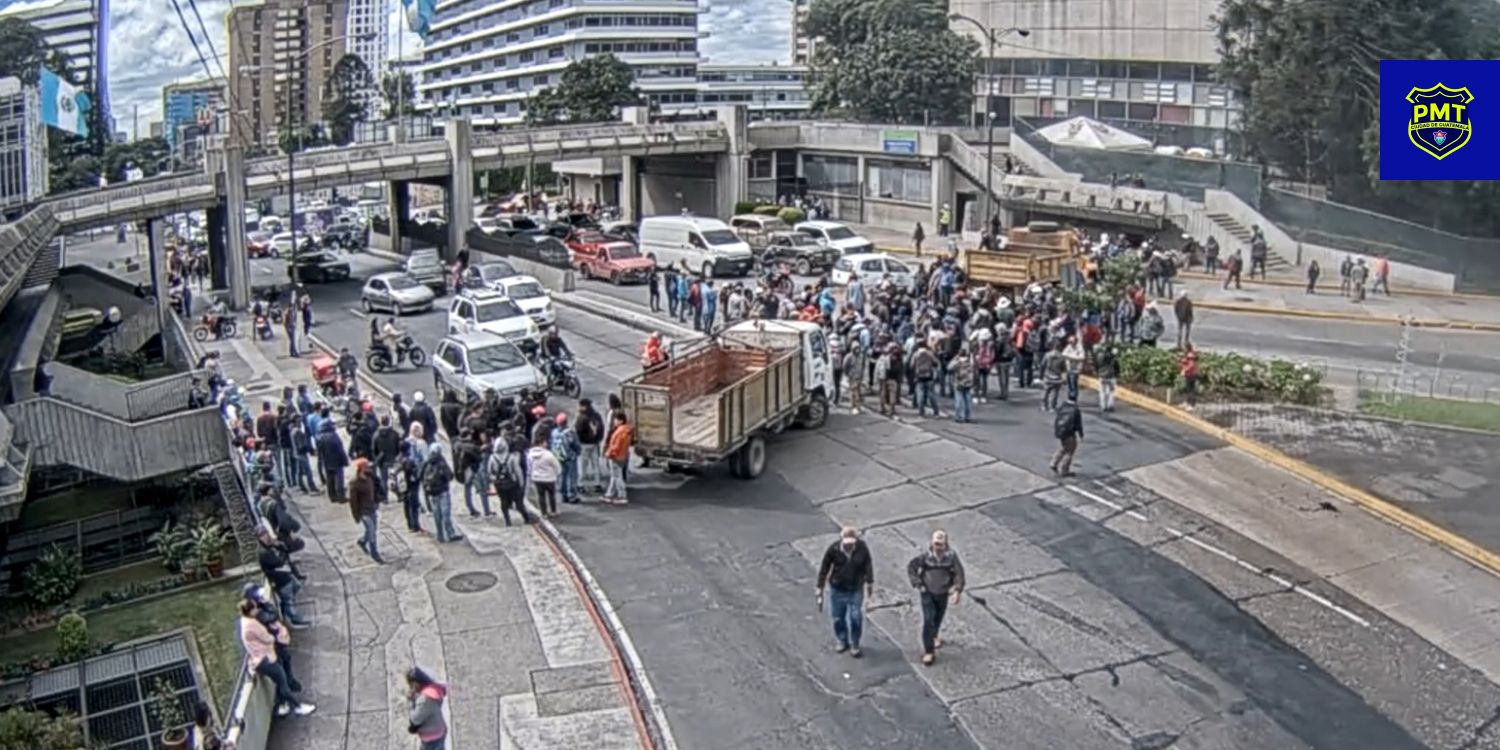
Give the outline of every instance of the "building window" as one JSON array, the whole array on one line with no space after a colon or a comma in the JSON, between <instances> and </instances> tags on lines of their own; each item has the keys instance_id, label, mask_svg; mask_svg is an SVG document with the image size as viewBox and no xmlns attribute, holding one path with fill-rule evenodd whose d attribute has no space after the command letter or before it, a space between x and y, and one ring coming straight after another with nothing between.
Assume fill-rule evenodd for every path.
<instances>
[{"instance_id":1,"label":"building window","mask_svg":"<svg viewBox=\"0 0 1500 750\"><path fill-rule=\"evenodd\" d=\"M549 60L556 60L564 57L564 48L560 46L548 49L548 54Z\"/></svg>"},{"instance_id":2,"label":"building window","mask_svg":"<svg viewBox=\"0 0 1500 750\"><path fill-rule=\"evenodd\" d=\"M550 33L550 28L548 24L540 24L533 29L533 38L537 38L549 35Z\"/></svg>"},{"instance_id":3,"label":"building window","mask_svg":"<svg viewBox=\"0 0 1500 750\"><path fill-rule=\"evenodd\" d=\"M931 201L931 168L924 164L876 160L868 160L867 165L868 179L866 185L867 197L888 199L909 202L927 203Z\"/></svg>"},{"instance_id":4,"label":"building window","mask_svg":"<svg viewBox=\"0 0 1500 750\"><path fill-rule=\"evenodd\" d=\"M814 191L829 192L848 192L856 190L858 185L858 164L856 159L852 158L813 155L804 158L804 176L807 180L809 189Z\"/></svg>"},{"instance_id":5,"label":"building window","mask_svg":"<svg viewBox=\"0 0 1500 750\"><path fill-rule=\"evenodd\" d=\"M1176 83L1148 81L1143 86L1142 98L1147 101L1169 103L1176 103L1178 99L1178 92Z\"/></svg>"},{"instance_id":6,"label":"building window","mask_svg":"<svg viewBox=\"0 0 1500 750\"><path fill-rule=\"evenodd\" d=\"M773 161L770 153L759 153L749 157L749 179L769 179L774 177Z\"/></svg>"},{"instance_id":7,"label":"building window","mask_svg":"<svg viewBox=\"0 0 1500 750\"><path fill-rule=\"evenodd\" d=\"M1126 114L1125 109L1125 103L1116 101L1100 101L1098 104L1098 117L1105 120L1112 119L1124 119Z\"/></svg>"},{"instance_id":8,"label":"building window","mask_svg":"<svg viewBox=\"0 0 1500 750\"><path fill-rule=\"evenodd\" d=\"M1055 79L1049 78L1026 78L1024 82L1023 93L1037 95L1050 96L1055 94Z\"/></svg>"},{"instance_id":9,"label":"building window","mask_svg":"<svg viewBox=\"0 0 1500 750\"><path fill-rule=\"evenodd\" d=\"M1208 98L1209 105L1213 107L1225 107L1229 106L1230 98L1229 89L1221 87L1213 87L1209 89Z\"/></svg>"},{"instance_id":10,"label":"building window","mask_svg":"<svg viewBox=\"0 0 1500 750\"><path fill-rule=\"evenodd\" d=\"M1097 79L1084 79L1081 84L1079 96L1089 98L1111 98L1113 93L1113 85L1111 81L1101 81Z\"/></svg>"},{"instance_id":11,"label":"building window","mask_svg":"<svg viewBox=\"0 0 1500 750\"><path fill-rule=\"evenodd\" d=\"M1128 119L1143 121L1153 121L1157 119L1157 106L1153 104L1133 103L1129 105L1128 114Z\"/></svg>"},{"instance_id":12,"label":"building window","mask_svg":"<svg viewBox=\"0 0 1500 750\"><path fill-rule=\"evenodd\" d=\"M520 63L524 64L533 62L535 58L534 52L529 50L521 52L518 56Z\"/></svg>"}]
</instances>

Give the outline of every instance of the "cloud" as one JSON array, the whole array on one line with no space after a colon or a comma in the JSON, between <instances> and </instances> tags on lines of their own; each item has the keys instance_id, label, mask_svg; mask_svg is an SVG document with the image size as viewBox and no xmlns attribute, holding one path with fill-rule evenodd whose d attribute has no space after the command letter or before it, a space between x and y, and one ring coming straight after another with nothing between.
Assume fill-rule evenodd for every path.
<instances>
[{"instance_id":1,"label":"cloud","mask_svg":"<svg viewBox=\"0 0 1500 750\"><path fill-rule=\"evenodd\" d=\"M747 64L786 63L790 61L792 4L789 0L715 0L706 14L700 16L700 27L711 35L701 42L701 48L711 63Z\"/></svg>"}]
</instances>

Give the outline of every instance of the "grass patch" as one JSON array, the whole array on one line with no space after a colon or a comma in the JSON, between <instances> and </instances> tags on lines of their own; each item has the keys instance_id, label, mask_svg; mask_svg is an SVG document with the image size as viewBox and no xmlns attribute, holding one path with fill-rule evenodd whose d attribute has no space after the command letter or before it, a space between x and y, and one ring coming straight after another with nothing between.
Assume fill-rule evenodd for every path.
<instances>
[{"instance_id":1,"label":"grass patch","mask_svg":"<svg viewBox=\"0 0 1500 750\"><path fill-rule=\"evenodd\" d=\"M241 579L233 578L163 597L87 615L88 630L91 641L117 644L162 633L183 627L192 627L201 660L214 699L222 710L232 695L242 660L237 630L238 616L236 605L240 597ZM7 662L20 662L55 654L58 645L55 627L0 639L0 652Z\"/></svg>"},{"instance_id":2,"label":"grass patch","mask_svg":"<svg viewBox=\"0 0 1500 750\"><path fill-rule=\"evenodd\" d=\"M1500 432L1500 405L1477 402L1437 398L1404 396L1387 404L1380 394L1362 391L1359 397L1359 411L1369 415L1408 421Z\"/></svg>"},{"instance_id":3,"label":"grass patch","mask_svg":"<svg viewBox=\"0 0 1500 750\"><path fill-rule=\"evenodd\" d=\"M106 570L83 578L79 589L70 600L75 608L90 598L115 590L127 589L133 585L146 583L172 575L155 559Z\"/></svg>"}]
</instances>

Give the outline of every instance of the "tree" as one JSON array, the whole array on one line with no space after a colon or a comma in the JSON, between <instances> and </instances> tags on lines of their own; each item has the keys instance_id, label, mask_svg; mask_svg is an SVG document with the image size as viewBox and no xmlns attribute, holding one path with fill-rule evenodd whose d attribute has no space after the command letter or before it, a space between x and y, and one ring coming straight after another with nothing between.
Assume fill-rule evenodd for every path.
<instances>
[{"instance_id":1,"label":"tree","mask_svg":"<svg viewBox=\"0 0 1500 750\"><path fill-rule=\"evenodd\" d=\"M821 38L812 64L815 83L813 109L820 113L838 113L865 121L908 123L927 122L963 122L970 110L976 70L977 42L950 30L943 0L821 0L811 5L807 33Z\"/></svg>"},{"instance_id":2,"label":"tree","mask_svg":"<svg viewBox=\"0 0 1500 750\"><path fill-rule=\"evenodd\" d=\"M84 747L82 731L76 719L67 715L54 717L42 712L13 707L0 714L0 748L54 748L58 750L80 749Z\"/></svg>"},{"instance_id":3,"label":"tree","mask_svg":"<svg viewBox=\"0 0 1500 750\"><path fill-rule=\"evenodd\" d=\"M1252 157L1308 183L1327 185L1331 198L1461 232L1493 232L1500 227L1500 218L1489 207L1500 194L1492 183L1457 182L1379 182L1379 61L1383 59L1468 59L1492 57L1500 40L1500 21L1492 4L1466 4L1453 0L1417 4L1399 0L1349 0L1311 3L1298 0L1226 0L1215 20L1221 59L1218 75L1243 103L1242 131Z\"/></svg>"},{"instance_id":4,"label":"tree","mask_svg":"<svg viewBox=\"0 0 1500 750\"><path fill-rule=\"evenodd\" d=\"M619 107L641 104L644 100L634 83L634 69L614 55L606 54L591 57L571 63L562 73L557 85L535 93L528 104L527 123L534 125L546 125L567 122L577 123L606 122L617 119Z\"/></svg>"},{"instance_id":5,"label":"tree","mask_svg":"<svg viewBox=\"0 0 1500 750\"><path fill-rule=\"evenodd\" d=\"M277 136L277 145L282 154L300 152L306 149L325 146L331 143L328 131L324 129L322 125L315 123L308 126L293 130L281 129Z\"/></svg>"},{"instance_id":6,"label":"tree","mask_svg":"<svg viewBox=\"0 0 1500 750\"><path fill-rule=\"evenodd\" d=\"M352 54L346 54L336 62L325 88L322 116L329 125L331 139L335 144L343 145L354 141L355 127L366 119L368 99L374 84L370 71L361 58Z\"/></svg>"},{"instance_id":7,"label":"tree","mask_svg":"<svg viewBox=\"0 0 1500 750\"><path fill-rule=\"evenodd\" d=\"M19 18L13 16L0 19L0 77L19 77L27 86L37 83L40 70L48 60L49 49L41 32L29 23ZM62 73L64 69L53 68L54 72Z\"/></svg>"},{"instance_id":8,"label":"tree","mask_svg":"<svg viewBox=\"0 0 1500 750\"><path fill-rule=\"evenodd\" d=\"M399 116L411 116L416 113L415 102L414 77L408 72L387 72L381 79L381 89L385 119L395 119Z\"/></svg>"}]
</instances>

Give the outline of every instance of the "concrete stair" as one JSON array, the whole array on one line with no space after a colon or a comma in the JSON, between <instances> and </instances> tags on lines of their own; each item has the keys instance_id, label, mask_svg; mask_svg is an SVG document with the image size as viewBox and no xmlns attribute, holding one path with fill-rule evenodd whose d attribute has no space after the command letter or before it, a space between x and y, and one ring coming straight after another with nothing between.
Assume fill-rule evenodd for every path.
<instances>
[{"instance_id":1,"label":"concrete stair","mask_svg":"<svg viewBox=\"0 0 1500 750\"><path fill-rule=\"evenodd\" d=\"M1225 247L1221 249L1221 260L1238 251L1242 251L1246 264L1246 272L1249 272L1250 244L1253 235L1252 230L1228 215L1221 213L1210 213L1206 216L1211 222L1222 229L1239 244L1234 247ZM1293 273L1295 269L1291 263L1274 251L1269 251L1266 263L1268 273L1273 272Z\"/></svg>"}]
</instances>

